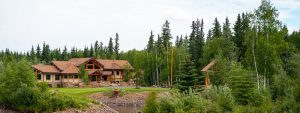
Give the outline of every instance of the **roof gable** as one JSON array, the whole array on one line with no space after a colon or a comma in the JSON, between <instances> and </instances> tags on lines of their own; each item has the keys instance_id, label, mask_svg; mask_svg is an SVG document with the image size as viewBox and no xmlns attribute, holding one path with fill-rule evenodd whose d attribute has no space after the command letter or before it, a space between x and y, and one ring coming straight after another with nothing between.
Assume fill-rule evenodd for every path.
<instances>
[{"instance_id":1,"label":"roof gable","mask_svg":"<svg viewBox=\"0 0 300 113\"><path fill-rule=\"evenodd\" d=\"M75 65L71 62L67 61L52 61L52 64L56 66L60 71L64 71L66 69L71 65Z\"/></svg>"},{"instance_id":2,"label":"roof gable","mask_svg":"<svg viewBox=\"0 0 300 113\"><path fill-rule=\"evenodd\" d=\"M69 65L64 71L63 71L60 73L67 74L76 74L80 71L79 70L74 64Z\"/></svg>"},{"instance_id":3,"label":"roof gable","mask_svg":"<svg viewBox=\"0 0 300 113\"><path fill-rule=\"evenodd\" d=\"M75 64L75 66L79 66L84 63L94 58L73 58L68 61L71 62Z\"/></svg>"},{"instance_id":4,"label":"roof gable","mask_svg":"<svg viewBox=\"0 0 300 113\"><path fill-rule=\"evenodd\" d=\"M133 69L133 68L128 61L124 60L109 60L97 59L97 61L104 65L104 69L124 69L126 65L127 66L128 66L129 69Z\"/></svg>"},{"instance_id":5,"label":"roof gable","mask_svg":"<svg viewBox=\"0 0 300 113\"><path fill-rule=\"evenodd\" d=\"M46 73L59 73L60 71L56 68L54 67L56 66L50 65L36 64L38 65L32 65L33 68L41 72Z\"/></svg>"}]
</instances>

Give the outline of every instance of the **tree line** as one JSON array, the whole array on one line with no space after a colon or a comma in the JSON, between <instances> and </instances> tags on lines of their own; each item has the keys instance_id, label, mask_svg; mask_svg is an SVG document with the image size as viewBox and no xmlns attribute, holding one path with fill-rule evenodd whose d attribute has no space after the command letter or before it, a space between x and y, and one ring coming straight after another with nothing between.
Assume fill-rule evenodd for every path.
<instances>
[{"instance_id":1,"label":"tree line","mask_svg":"<svg viewBox=\"0 0 300 113\"><path fill-rule=\"evenodd\" d=\"M187 35L172 36L171 25L167 19L163 24L160 33L156 34L151 31L149 35L148 43L143 50L132 50L120 52L119 45L119 36L117 32L114 39L110 38L108 45L106 46L101 42L96 42L82 49L75 47L69 49L65 47L61 50L60 48L50 49L50 45L45 43L36 47L25 53L13 51L8 49L0 51L0 58L2 62L25 59L32 63L42 63L47 64L54 60L67 60L71 58L84 57L92 57L104 59L117 59L128 60L136 70L143 70L143 76L139 76L140 84L146 86L169 86L172 78L174 86L182 92L178 98L186 99L190 102L196 102L194 100L205 102L213 108L219 108L223 111L231 112L235 110L234 105L250 106L250 108L261 109L255 112L269 112L274 111L279 112L288 111L295 112L299 111L300 93L299 85L300 76L300 31L293 31L289 34L287 27L278 18L279 13L269 0L262 0L260 6L252 12L245 12L238 14L236 20L231 23L227 17L224 23L220 23L218 18L214 18L213 27L208 30L208 33L204 33L204 23L203 19L196 19L192 21L190 26L191 32ZM212 85L210 90L204 90L204 94L199 98L194 98L193 94L189 93L190 89L194 91L203 91L202 86L204 83L204 76L201 69L213 60L217 62L209 73L209 77L211 81ZM165 101L161 106L168 105L169 101ZM185 93L190 94L187 98L183 98ZM171 67L173 75L170 79ZM189 111L182 107L183 111ZM175 39L174 43L170 40ZM258 98L263 101L257 101ZM168 111L173 109L164 109ZM170 108L174 104L170 104ZM176 101L182 101L177 99ZM164 110L163 108L158 110ZM243 108L237 108L238 110Z\"/></svg>"},{"instance_id":2,"label":"tree line","mask_svg":"<svg viewBox=\"0 0 300 113\"><path fill-rule=\"evenodd\" d=\"M221 85L227 82L225 80L226 77L222 76L229 68L232 62L238 62L246 69L255 75L257 87L261 86L266 87L272 84L271 77L279 73L278 70L281 69L288 75L295 73L291 61L296 59L300 49L299 40L300 31L294 31L289 35L287 27L278 18L278 11L269 1L263 1L261 5L255 11L238 14L233 26L227 17L222 25L217 18L214 19L213 28L209 29L208 33L204 33L204 24L203 19L197 19L191 22L191 33L188 35L172 36L170 27L170 23L167 19L163 24L161 33L155 35L151 30L145 50L131 50L124 52L120 52L119 45L119 36L117 32L114 39L111 36L107 46L98 41L82 49L75 47L69 49L65 46L63 49L59 48L50 49L50 45L44 42L42 45L32 46L31 50L25 53L21 52L11 51L7 49L1 51L0 56L15 59L25 58L33 63L49 63L54 60L67 60L71 58L86 57L92 57L104 59L122 59L127 60L137 69L141 69L145 71L142 80L143 85L149 85L166 86L170 84L170 58L174 58L174 62L172 66L173 70L173 77L174 83L182 84L186 81L195 81L193 82L188 82L189 86L199 85L203 84L203 75L200 70L211 61L214 59L218 60L218 73L214 73L212 77L215 85ZM176 37L174 44L171 40ZM170 54L172 50L174 54Z\"/></svg>"}]
</instances>

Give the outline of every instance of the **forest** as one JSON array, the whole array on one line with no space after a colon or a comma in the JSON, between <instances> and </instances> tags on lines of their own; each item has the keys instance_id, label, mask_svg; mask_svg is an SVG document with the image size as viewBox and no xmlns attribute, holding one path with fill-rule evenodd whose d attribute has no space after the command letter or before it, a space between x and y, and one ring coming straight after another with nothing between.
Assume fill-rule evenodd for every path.
<instances>
[{"instance_id":1,"label":"forest","mask_svg":"<svg viewBox=\"0 0 300 113\"><path fill-rule=\"evenodd\" d=\"M13 64L11 62L25 62L29 65L39 63L48 64L55 60L69 60L70 58L91 57L105 59L116 59L128 60L135 69L145 71L140 77L139 83L143 86L147 86L170 87L170 70L172 66L172 83L174 88L180 90L171 96L154 101L156 97L154 93L148 97L153 99L148 99L144 111L146 113L163 112L174 112L179 113L190 112L256 112L300 112L300 30L296 31L288 31L287 26L278 19L279 12L269 0L262 0L260 6L251 12L243 12L238 14L234 22L230 22L228 18L225 19L225 23L220 23L217 17L213 23L204 23L202 18L193 20L190 27L191 31L189 35L173 36L171 30L171 23L167 20L163 23L161 33L155 34L150 30L147 44L143 50L138 50L120 51L119 44L119 36L117 32L114 38L111 37L107 45L98 41L83 48L71 47L73 48L50 48L50 45L45 42L41 45L34 46L27 52L18 52L7 49L0 51L0 75L4 75L5 66ZM210 83L212 84L209 89L204 89L204 75L200 70L213 60L217 60L213 70L209 72ZM204 31L204 24L211 24L214 26L205 33ZM0 105L5 102L3 98L0 98ZM4 77L0 77L0 80L4 80ZM0 94L6 93L1 90ZM170 41L175 38L175 42ZM5 85L0 82L0 86Z\"/></svg>"}]
</instances>

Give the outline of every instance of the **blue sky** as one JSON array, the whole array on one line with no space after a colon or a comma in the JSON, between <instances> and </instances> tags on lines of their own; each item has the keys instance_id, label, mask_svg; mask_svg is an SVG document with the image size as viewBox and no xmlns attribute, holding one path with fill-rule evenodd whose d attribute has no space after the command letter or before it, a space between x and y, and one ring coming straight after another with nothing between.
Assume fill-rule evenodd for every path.
<instances>
[{"instance_id":1,"label":"blue sky","mask_svg":"<svg viewBox=\"0 0 300 113\"><path fill-rule=\"evenodd\" d=\"M205 31L212 27L212 21L216 16L222 24L227 16L232 24L235 22L237 14L243 12L248 12L252 11L259 6L261 0L175 0L89 0L0 0L0 49L8 48L12 50L22 51L26 51L30 49L32 45L42 44L44 41L49 44L51 48L61 48L66 45L69 48L74 46L82 48L89 45L97 40L103 42L106 46L110 37L115 37L115 32L119 33L121 50L139 49L143 49L147 43L151 29L156 34L161 33L161 27L165 20L169 20L171 29L172 36L185 35L190 33L190 26L192 21L198 19L204 19L204 25ZM279 19L288 26L289 31L300 29L300 0L273 0L271 1L280 12Z\"/></svg>"}]
</instances>

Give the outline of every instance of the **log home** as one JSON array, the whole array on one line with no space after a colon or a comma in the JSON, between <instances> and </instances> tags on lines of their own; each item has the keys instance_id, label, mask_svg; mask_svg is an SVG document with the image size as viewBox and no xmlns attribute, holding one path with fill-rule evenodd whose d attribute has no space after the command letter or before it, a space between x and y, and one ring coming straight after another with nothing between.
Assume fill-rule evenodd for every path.
<instances>
[{"instance_id":1,"label":"log home","mask_svg":"<svg viewBox=\"0 0 300 113\"><path fill-rule=\"evenodd\" d=\"M91 82L94 81L105 81L111 83L118 83L123 82L125 69L133 69L133 68L128 61L124 60L106 60L91 58L73 58L68 61L52 61L50 65L39 64L33 65L32 66L36 75L38 82L47 82L49 86L54 87L60 87L67 86L71 84L73 85L77 85L82 82L82 79L78 77L79 73L80 66L84 66L87 73Z\"/></svg>"}]
</instances>

